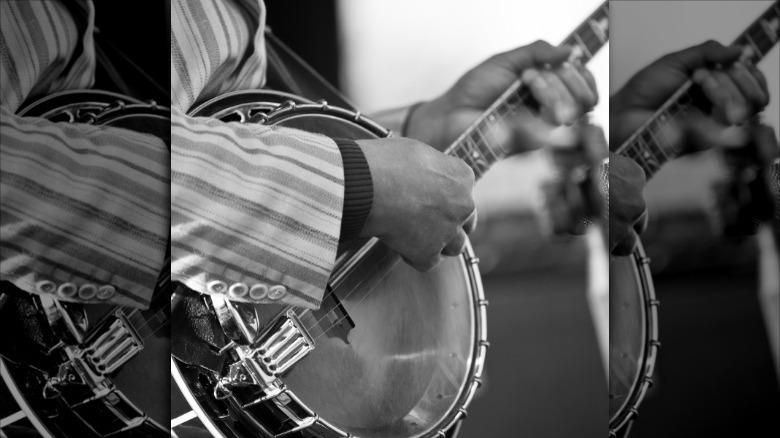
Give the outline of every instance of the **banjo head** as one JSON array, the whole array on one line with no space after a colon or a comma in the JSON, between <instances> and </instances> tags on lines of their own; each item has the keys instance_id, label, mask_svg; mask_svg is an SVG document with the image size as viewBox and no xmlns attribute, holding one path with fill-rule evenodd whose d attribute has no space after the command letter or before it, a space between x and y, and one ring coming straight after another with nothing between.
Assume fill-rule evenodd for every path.
<instances>
[{"instance_id":1,"label":"banjo head","mask_svg":"<svg viewBox=\"0 0 780 438\"><path fill-rule=\"evenodd\" d=\"M314 351L287 374L286 384L308 407L337 428L359 437L412 437L435 433L449 413L456 412L468 387L475 362L476 322L470 279L466 271L464 258L448 258L430 273L420 273L403 263L399 264L379 282L371 292L356 292L340 299L355 323L345 343L340 337L320 336Z\"/></svg>"},{"instance_id":2,"label":"banjo head","mask_svg":"<svg viewBox=\"0 0 780 438\"><path fill-rule=\"evenodd\" d=\"M609 425L610 431L618 430L636 415L636 409L641 402L651 382L658 345L656 309L658 302L655 297L647 259L640 242L632 255L621 257L614 257L610 263L610 280L609 329L610 339L609 362Z\"/></svg>"}]
</instances>

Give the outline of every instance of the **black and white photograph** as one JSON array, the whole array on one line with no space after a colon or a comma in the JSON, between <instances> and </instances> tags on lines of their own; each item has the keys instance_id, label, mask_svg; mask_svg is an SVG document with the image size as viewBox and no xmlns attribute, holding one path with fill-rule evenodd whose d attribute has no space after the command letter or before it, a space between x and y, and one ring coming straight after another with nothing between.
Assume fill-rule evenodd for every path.
<instances>
[{"instance_id":1,"label":"black and white photograph","mask_svg":"<svg viewBox=\"0 0 780 438\"><path fill-rule=\"evenodd\" d=\"M466 2L462 0L163 0L99 2L92 0L0 0L0 438L276 438L689 437L774 436L779 432L780 378L780 4L777 0L575 0Z\"/></svg>"}]
</instances>

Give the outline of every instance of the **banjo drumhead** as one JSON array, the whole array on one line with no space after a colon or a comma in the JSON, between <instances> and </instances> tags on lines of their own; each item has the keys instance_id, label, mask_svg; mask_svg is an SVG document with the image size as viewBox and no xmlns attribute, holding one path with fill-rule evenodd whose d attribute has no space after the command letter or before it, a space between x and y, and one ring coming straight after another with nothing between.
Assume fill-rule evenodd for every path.
<instances>
[{"instance_id":1,"label":"banjo drumhead","mask_svg":"<svg viewBox=\"0 0 780 438\"><path fill-rule=\"evenodd\" d=\"M450 412L456 409L472 368L474 344L474 314L472 304L473 297L465 274L463 258L447 258L433 271L423 274L400 262L369 294L363 291L339 298L356 323L346 344L338 337L321 336L314 351L286 376L286 384L307 406L327 421L345 432L362 437L414 437L430 431Z\"/></svg>"}]
</instances>

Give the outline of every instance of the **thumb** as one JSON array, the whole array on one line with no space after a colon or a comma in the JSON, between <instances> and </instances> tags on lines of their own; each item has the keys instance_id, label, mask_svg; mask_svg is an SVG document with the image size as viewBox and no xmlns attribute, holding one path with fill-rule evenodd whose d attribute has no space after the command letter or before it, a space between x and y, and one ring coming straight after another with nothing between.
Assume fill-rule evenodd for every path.
<instances>
[{"instance_id":1,"label":"thumb","mask_svg":"<svg viewBox=\"0 0 780 438\"><path fill-rule=\"evenodd\" d=\"M540 66L546 64L553 66L557 66L567 60L571 53L571 47L555 47L544 41L538 41L529 45L514 49L494 56L493 61L501 66L513 71L518 75L524 70L536 66Z\"/></svg>"},{"instance_id":2,"label":"thumb","mask_svg":"<svg viewBox=\"0 0 780 438\"><path fill-rule=\"evenodd\" d=\"M667 55L664 60L672 66L689 74L699 68L720 64L728 65L738 60L742 52L741 47L733 46L727 47L714 40L710 40L698 45Z\"/></svg>"}]
</instances>

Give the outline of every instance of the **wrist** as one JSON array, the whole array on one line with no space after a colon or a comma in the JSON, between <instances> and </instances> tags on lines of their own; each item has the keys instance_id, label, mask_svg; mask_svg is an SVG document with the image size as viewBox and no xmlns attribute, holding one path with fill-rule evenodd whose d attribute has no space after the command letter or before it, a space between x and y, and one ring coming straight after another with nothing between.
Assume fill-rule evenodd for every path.
<instances>
[{"instance_id":1,"label":"wrist","mask_svg":"<svg viewBox=\"0 0 780 438\"><path fill-rule=\"evenodd\" d=\"M431 146L442 152L449 144L442 134L445 130L446 113L448 106L443 102L444 98L443 96L433 100L420 102L414 105L410 108L403 126L402 136L415 139Z\"/></svg>"},{"instance_id":2,"label":"wrist","mask_svg":"<svg viewBox=\"0 0 780 438\"><path fill-rule=\"evenodd\" d=\"M364 153L354 140L343 138L335 138L334 140L337 144L341 153L344 173L344 194L340 237L340 241L345 242L357 237L363 229L372 208L374 192L373 180L370 168Z\"/></svg>"}]
</instances>

